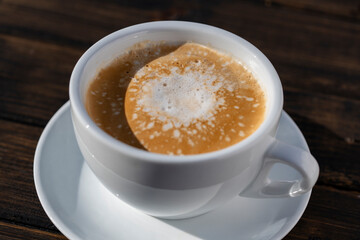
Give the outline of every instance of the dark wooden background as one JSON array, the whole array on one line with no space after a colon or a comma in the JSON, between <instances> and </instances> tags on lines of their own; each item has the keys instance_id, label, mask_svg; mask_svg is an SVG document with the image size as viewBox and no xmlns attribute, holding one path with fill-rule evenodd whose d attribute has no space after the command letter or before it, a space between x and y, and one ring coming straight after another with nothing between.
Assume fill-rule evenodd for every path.
<instances>
[{"instance_id":1,"label":"dark wooden background","mask_svg":"<svg viewBox=\"0 0 360 240\"><path fill-rule=\"evenodd\" d=\"M65 239L51 222L44 212L36 194L33 179L33 158L37 142L43 129L50 118L68 99L68 83L71 72L76 62L85 50L105 35L127 26L143 22L169 19L195 21L212 25L228 30L252 42L272 61L280 76L284 87L285 103L284 109L291 115L305 135L313 155L317 158L321 169L321 173L307 209L299 222L285 239L331 240L336 239L360 240L360 2L355 0L340 1L336 0L290 0L240 1L200 0L182 1L108 0L104 1L86 0L73 1L53 0L0 0L0 239Z\"/></svg>"}]
</instances>

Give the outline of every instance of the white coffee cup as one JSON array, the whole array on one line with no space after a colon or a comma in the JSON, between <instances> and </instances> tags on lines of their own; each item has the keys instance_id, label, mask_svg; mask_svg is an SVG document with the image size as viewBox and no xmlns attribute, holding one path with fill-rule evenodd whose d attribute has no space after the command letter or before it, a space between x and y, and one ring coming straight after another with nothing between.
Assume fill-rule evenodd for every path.
<instances>
[{"instance_id":1,"label":"white coffee cup","mask_svg":"<svg viewBox=\"0 0 360 240\"><path fill-rule=\"evenodd\" d=\"M70 88L70 95L72 118L78 144L87 163L97 177L111 192L130 205L150 215L163 218L187 218L205 213L240 195L257 198L280 197L295 197L309 191L314 185L318 177L319 169L317 162L311 154L299 148L280 142L274 138L283 106L283 95L282 88L278 75L269 60L256 48L244 39L219 28L197 23L174 21L161 21L141 24L122 29L103 38L86 51L77 63L71 75ZM134 44L145 40L156 41L190 41L200 43L229 54L240 60L254 75L266 93L267 105L265 120L255 132L244 140L230 147L214 152L194 155L172 156L153 153L138 149L120 142L103 131L91 120L84 106L85 96L88 86L99 70ZM297 170L302 177L298 180L280 181L270 180L267 176L274 163L286 164Z\"/></svg>"}]
</instances>

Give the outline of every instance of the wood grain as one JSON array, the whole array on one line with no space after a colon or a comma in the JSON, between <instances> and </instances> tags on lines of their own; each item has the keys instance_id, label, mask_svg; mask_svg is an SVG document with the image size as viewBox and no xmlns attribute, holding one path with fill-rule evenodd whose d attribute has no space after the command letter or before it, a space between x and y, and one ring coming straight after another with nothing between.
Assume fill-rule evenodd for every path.
<instances>
[{"instance_id":1,"label":"wood grain","mask_svg":"<svg viewBox=\"0 0 360 240\"><path fill-rule=\"evenodd\" d=\"M300 115L288 111L303 132L312 153L318 161L320 168L320 175L318 180L318 184L332 186L340 189L360 192L360 180L359 171L360 167L358 157L360 154L360 142L347 142L352 140L341 138L332 131L325 127L311 120L309 117Z\"/></svg>"},{"instance_id":2,"label":"wood grain","mask_svg":"<svg viewBox=\"0 0 360 240\"><path fill-rule=\"evenodd\" d=\"M253 4L246 2L229 3L225 1L218 5L213 11L208 23L227 29L248 40L261 50L272 61L279 72L284 85L317 94L320 86L323 93L359 100L359 84L352 84L355 79L359 79L360 71L359 67L360 61L360 45L355 43L360 42L360 25L355 22L343 21L311 14L279 8L260 8ZM230 9L246 9L240 16ZM230 25L228 23L237 18L240 18Z\"/></svg>"},{"instance_id":3,"label":"wood grain","mask_svg":"<svg viewBox=\"0 0 360 240\"><path fill-rule=\"evenodd\" d=\"M33 180L33 157L37 142L43 128L51 117L68 98L68 85L72 69L79 58L92 44L113 31L142 22L171 19L201 22L228 30L250 41L266 55L277 69L283 85L285 101L284 108L296 122L307 140L311 151L318 161L321 169L319 180L313 191L308 207L300 221L285 239L331 240L340 239L359 240L360 212L360 161L360 81L360 3L356 0L339 1L333 0L306 0L302 1L288 0L251 0L237 1L225 0L165 1L159 0L107 1L87 0L69 1L51 0L0 0L0 239L65 239L47 217L37 197Z\"/></svg>"},{"instance_id":4,"label":"wood grain","mask_svg":"<svg viewBox=\"0 0 360 240\"><path fill-rule=\"evenodd\" d=\"M313 11L319 13L323 13L343 17L354 19L360 19L360 5L359 1L355 0L338 1L336 0L305 0L301 1L293 0L264 0L266 6L271 6L276 5L288 7L297 8L303 10Z\"/></svg>"},{"instance_id":5,"label":"wood grain","mask_svg":"<svg viewBox=\"0 0 360 240\"><path fill-rule=\"evenodd\" d=\"M339 239L358 240L360 235L360 208L358 207L360 196L359 192L347 191L342 191L326 186L315 186L312 193L309 204L302 218L292 231L283 239L307 239L312 240Z\"/></svg>"},{"instance_id":6,"label":"wood grain","mask_svg":"<svg viewBox=\"0 0 360 240\"><path fill-rule=\"evenodd\" d=\"M55 233L39 229L32 227L21 225L14 224L1 221L0 222L0 239L5 240L13 240L17 239L21 240L26 239L42 240L42 239L46 240L50 240L54 239L59 240L64 239L62 240L68 239L60 233Z\"/></svg>"},{"instance_id":7,"label":"wood grain","mask_svg":"<svg viewBox=\"0 0 360 240\"><path fill-rule=\"evenodd\" d=\"M0 106L1 110L0 117L16 121L43 126L60 106L68 100L68 85L72 69L82 52L75 49L42 42L15 37L7 35L0 35L0 73Z\"/></svg>"},{"instance_id":8,"label":"wood grain","mask_svg":"<svg viewBox=\"0 0 360 240\"><path fill-rule=\"evenodd\" d=\"M15 123L8 121L0 120L0 207L0 220L3 219L10 221L43 228L54 230L56 229L47 217L39 202L34 185L33 174L33 158L36 145L42 131L42 128Z\"/></svg>"},{"instance_id":9,"label":"wood grain","mask_svg":"<svg viewBox=\"0 0 360 240\"><path fill-rule=\"evenodd\" d=\"M3 33L41 40L55 43L59 45L71 45L79 47L84 50L99 39L112 32L121 28L138 23L151 20L151 15L153 11L146 11L145 9L130 7L123 7L115 2L107 1L64 1L57 0L53 1L39 0L30 2L25 0L3 0L1 4L0 13L0 21L3 25L2 29ZM17 21L18 16L22 17L23 21Z\"/></svg>"}]
</instances>

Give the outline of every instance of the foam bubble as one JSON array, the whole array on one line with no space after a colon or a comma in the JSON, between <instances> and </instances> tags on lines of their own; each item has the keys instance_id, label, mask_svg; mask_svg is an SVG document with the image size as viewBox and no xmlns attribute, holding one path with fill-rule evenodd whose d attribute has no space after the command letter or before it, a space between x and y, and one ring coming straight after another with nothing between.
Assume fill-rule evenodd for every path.
<instances>
[{"instance_id":1,"label":"foam bubble","mask_svg":"<svg viewBox=\"0 0 360 240\"><path fill-rule=\"evenodd\" d=\"M174 130L173 135L175 138L179 138L180 134L179 130L175 129L177 130Z\"/></svg>"},{"instance_id":2,"label":"foam bubble","mask_svg":"<svg viewBox=\"0 0 360 240\"><path fill-rule=\"evenodd\" d=\"M147 129L149 129L153 128L154 124L154 122L150 122L147 126Z\"/></svg>"},{"instance_id":3,"label":"foam bubble","mask_svg":"<svg viewBox=\"0 0 360 240\"><path fill-rule=\"evenodd\" d=\"M169 123L163 125L162 129L163 131L167 131L173 127L173 124L171 122L167 122Z\"/></svg>"}]
</instances>

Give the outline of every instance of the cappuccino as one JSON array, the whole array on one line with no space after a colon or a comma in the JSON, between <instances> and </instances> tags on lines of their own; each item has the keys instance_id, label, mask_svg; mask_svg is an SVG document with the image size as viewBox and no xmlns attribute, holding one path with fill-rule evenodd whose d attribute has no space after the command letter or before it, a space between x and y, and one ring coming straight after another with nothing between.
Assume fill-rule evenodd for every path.
<instances>
[{"instance_id":1,"label":"cappuccino","mask_svg":"<svg viewBox=\"0 0 360 240\"><path fill-rule=\"evenodd\" d=\"M89 87L86 98L86 106L89 114L99 127L117 139L133 146L145 149L151 152L175 155L183 155L204 153L219 150L237 143L252 134L259 126L263 122L266 109L266 101L264 93L259 84L250 71L243 66L239 60L206 46L194 43L186 43L174 45L163 43L142 43L136 45L129 51L113 61L110 65L101 70Z\"/></svg>"}]
</instances>

